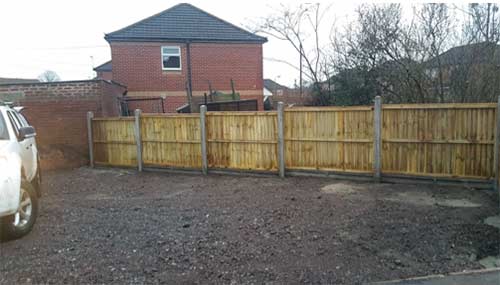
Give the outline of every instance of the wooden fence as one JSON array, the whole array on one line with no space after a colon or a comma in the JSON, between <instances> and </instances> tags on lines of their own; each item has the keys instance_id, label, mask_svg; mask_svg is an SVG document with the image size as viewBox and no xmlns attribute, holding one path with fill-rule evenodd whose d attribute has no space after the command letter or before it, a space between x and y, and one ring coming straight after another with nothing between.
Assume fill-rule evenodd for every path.
<instances>
[{"instance_id":1,"label":"wooden fence","mask_svg":"<svg viewBox=\"0 0 500 285\"><path fill-rule=\"evenodd\" d=\"M177 168L201 169L205 163L209 169L224 169L270 171L283 173L287 171L319 171L389 176L416 176L453 179L469 179L498 182L498 155L499 141L497 128L500 116L497 112L497 104L482 104L381 105L354 107L301 107L272 112L208 112L204 110L199 114L152 115L139 113L133 118L89 118L89 127L92 163L99 165L172 167Z\"/></svg>"}]
</instances>

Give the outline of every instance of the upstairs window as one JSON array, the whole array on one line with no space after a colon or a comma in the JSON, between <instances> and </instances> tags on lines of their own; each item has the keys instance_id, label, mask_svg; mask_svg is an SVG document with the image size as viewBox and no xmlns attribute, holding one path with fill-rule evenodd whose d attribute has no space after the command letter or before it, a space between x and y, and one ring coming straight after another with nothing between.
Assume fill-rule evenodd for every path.
<instances>
[{"instance_id":1,"label":"upstairs window","mask_svg":"<svg viewBox=\"0 0 500 285\"><path fill-rule=\"evenodd\" d=\"M165 70L181 70L181 51L179 46L163 46L162 49L162 69Z\"/></svg>"}]
</instances>

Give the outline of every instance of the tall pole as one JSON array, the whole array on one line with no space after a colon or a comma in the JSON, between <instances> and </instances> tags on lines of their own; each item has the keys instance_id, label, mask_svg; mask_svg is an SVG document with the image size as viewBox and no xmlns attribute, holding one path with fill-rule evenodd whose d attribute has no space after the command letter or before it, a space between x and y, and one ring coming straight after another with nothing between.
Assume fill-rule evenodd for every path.
<instances>
[{"instance_id":1,"label":"tall pole","mask_svg":"<svg viewBox=\"0 0 500 285\"><path fill-rule=\"evenodd\" d=\"M141 110L137 109L136 109L134 113L135 120L134 123L134 133L136 142L137 152L137 156L138 172L142 172L143 168L142 149L142 142L141 129L140 122Z\"/></svg>"},{"instance_id":2,"label":"tall pole","mask_svg":"<svg viewBox=\"0 0 500 285\"><path fill-rule=\"evenodd\" d=\"M495 131L494 152L494 175L495 179L494 184L494 189L498 191L499 189L499 185L500 173L499 175L500 169L499 171L500 155L500 95L498 98L496 112L496 127ZM500 196L500 192L499 190L499 194Z\"/></svg>"},{"instance_id":3,"label":"tall pole","mask_svg":"<svg viewBox=\"0 0 500 285\"><path fill-rule=\"evenodd\" d=\"M299 75L299 86L300 94L299 92L300 97L302 97L303 91L303 55L303 48L301 43L300 45L300 51L299 70L300 74Z\"/></svg>"},{"instance_id":4,"label":"tall pole","mask_svg":"<svg viewBox=\"0 0 500 285\"><path fill-rule=\"evenodd\" d=\"M203 104L200 108L200 123L201 139L200 137L201 143L201 149L202 169L202 173L205 175L209 174L208 173L208 167L207 152L207 148L206 127L206 118L207 106Z\"/></svg>"},{"instance_id":5,"label":"tall pole","mask_svg":"<svg viewBox=\"0 0 500 285\"><path fill-rule=\"evenodd\" d=\"M94 116L93 112L89 111L87 114L87 122L88 138L89 158L90 163L90 167L94 168L94 160L93 141L93 135L92 124L92 120L94 117Z\"/></svg>"},{"instance_id":6,"label":"tall pole","mask_svg":"<svg viewBox=\"0 0 500 285\"><path fill-rule=\"evenodd\" d=\"M382 104L380 96L376 96L375 100L374 111L374 157L373 164L374 178L376 182L380 182L381 178L381 158L382 134Z\"/></svg>"},{"instance_id":7,"label":"tall pole","mask_svg":"<svg viewBox=\"0 0 500 285\"><path fill-rule=\"evenodd\" d=\"M279 172L279 176L282 178L286 177L285 176L285 158L284 137L284 106L283 102L278 102L277 115L278 125L277 123L278 129L278 150Z\"/></svg>"}]
</instances>

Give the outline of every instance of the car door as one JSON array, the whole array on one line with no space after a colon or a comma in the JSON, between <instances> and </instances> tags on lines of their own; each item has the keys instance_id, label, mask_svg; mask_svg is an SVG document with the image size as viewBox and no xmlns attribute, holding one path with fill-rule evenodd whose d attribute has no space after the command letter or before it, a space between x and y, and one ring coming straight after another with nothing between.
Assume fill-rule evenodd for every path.
<instances>
[{"instance_id":1,"label":"car door","mask_svg":"<svg viewBox=\"0 0 500 285\"><path fill-rule=\"evenodd\" d=\"M20 146L20 154L24 171L25 177L30 182L34 177L36 173L36 155L33 155L34 138L27 138L23 140L18 142ZM16 113L12 111L7 112L9 118L16 133L16 136L19 136L19 129L25 126L22 121Z\"/></svg>"},{"instance_id":2,"label":"car door","mask_svg":"<svg viewBox=\"0 0 500 285\"><path fill-rule=\"evenodd\" d=\"M38 152L37 147L36 140L35 136L33 136L25 139L29 142L29 147L30 153L26 155L30 155L30 160L32 164L31 172L33 173L33 177L36 175L37 167L39 167L38 162ZM19 112L14 112L17 116L22 126L25 127L31 126L23 114L22 114L18 111Z\"/></svg>"}]
</instances>

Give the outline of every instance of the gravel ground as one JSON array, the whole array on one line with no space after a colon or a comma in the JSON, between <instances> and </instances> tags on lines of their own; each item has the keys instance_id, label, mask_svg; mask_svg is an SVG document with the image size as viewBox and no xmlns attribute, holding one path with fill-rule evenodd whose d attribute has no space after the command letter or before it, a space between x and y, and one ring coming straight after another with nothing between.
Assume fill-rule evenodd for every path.
<instances>
[{"instance_id":1,"label":"gravel ground","mask_svg":"<svg viewBox=\"0 0 500 285\"><path fill-rule=\"evenodd\" d=\"M46 174L40 216L32 233L21 239L0 244L0 284L29 283L202 283L274 283L283 284L306 283L353 284L481 268L477 260L499 252L499 230L483 223L483 218L497 214L498 199L490 192L461 188L414 185L357 183L332 179L257 177L155 173L136 173L131 171L81 168L76 170Z\"/></svg>"}]
</instances>

